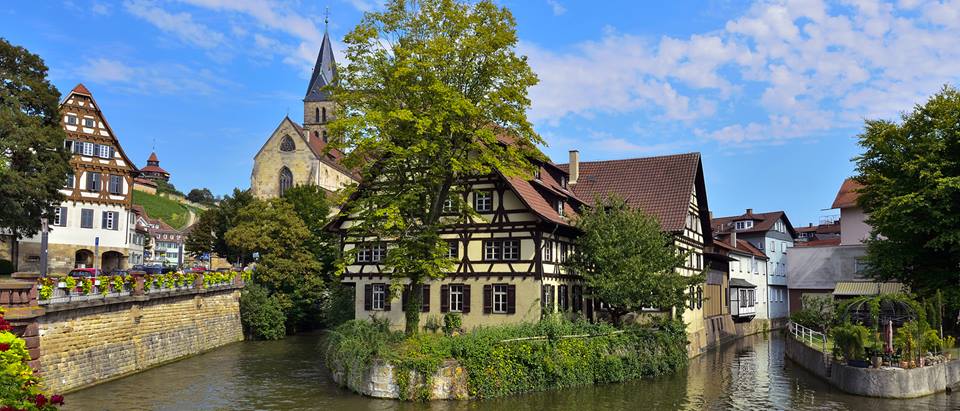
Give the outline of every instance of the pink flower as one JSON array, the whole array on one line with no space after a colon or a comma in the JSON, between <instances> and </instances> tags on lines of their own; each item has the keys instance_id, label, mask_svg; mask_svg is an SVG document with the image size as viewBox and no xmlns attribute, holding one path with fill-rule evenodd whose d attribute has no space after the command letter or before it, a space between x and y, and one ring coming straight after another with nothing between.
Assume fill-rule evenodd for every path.
<instances>
[{"instance_id":1,"label":"pink flower","mask_svg":"<svg viewBox=\"0 0 960 411\"><path fill-rule=\"evenodd\" d=\"M0 352L4 352L6 351L10 348L10 344L8 343L0 343Z\"/></svg>"},{"instance_id":2,"label":"pink flower","mask_svg":"<svg viewBox=\"0 0 960 411\"><path fill-rule=\"evenodd\" d=\"M44 407L47 403L47 398L42 394L37 394L35 398L35 403L38 408L40 408Z\"/></svg>"},{"instance_id":3,"label":"pink flower","mask_svg":"<svg viewBox=\"0 0 960 411\"><path fill-rule=\"evenodd\" d=\"M51 404L63 406L61 405L64 405L64 398L62 395L56 394L57 395L53 395L50 399Z\"/></svg>"}]
</instances>

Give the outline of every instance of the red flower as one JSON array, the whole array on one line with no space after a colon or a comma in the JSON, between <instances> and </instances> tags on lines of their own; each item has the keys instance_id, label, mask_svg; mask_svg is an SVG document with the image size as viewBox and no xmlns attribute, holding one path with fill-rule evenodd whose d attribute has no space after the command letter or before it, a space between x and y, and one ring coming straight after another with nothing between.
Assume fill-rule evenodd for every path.
<instances>
[{"instance_id":1,"label":"red flower","mask_svg":"<svg viewBox=\"0 0 960 411\"><path fill-rule=\"evenodd\" d=\"M0 407L0 411L15 411L15 409L11 406L7 405L3 405L5 406Z\"/></svg>"},{"instance_id":2,"label":"red flower","mask_svg":"<svg viewBox=\"0 0 960 411\"><path fill-rule=\"evenodd\" d=\"M50 399L51 404L63 406L61 405L64 405L64 398L62 395L56 394L57 395L53 395Z\"/></svg>"},{"instance_id":3,"label":"red flower","mask_svg":"<svg viewBox=\"0 0 960 411\"><path fill-rule=\"evenodd\" d=\"M0 352L4 352L6 351L10 348L10 344L8 343L0 343Z\"/></svg>"},{"instance_id":4,"label":"red flower","mask_svg":"<svg viewBox=\"0 0 960 411\"><path fill-rule=\"evenodd\" d=\"M40 408L44 407L47 403L47 398L42 394L37 394L35 398L35 403L38 408Z\"/></svg>"}]
</instances>

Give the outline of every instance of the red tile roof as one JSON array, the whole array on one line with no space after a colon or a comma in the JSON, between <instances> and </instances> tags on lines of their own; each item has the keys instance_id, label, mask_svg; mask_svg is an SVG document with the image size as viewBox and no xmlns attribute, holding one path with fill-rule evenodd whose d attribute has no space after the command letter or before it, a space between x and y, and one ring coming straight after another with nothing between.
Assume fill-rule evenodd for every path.
<instances>
[{"instance_id":1,"label":"red tile roof","mask_svg":"<svg viewBox=\"0 0 960 411\"><path fill-rule=\"evenodd\" d=\"M87 96L92 96L92 93L81 83L80 83L72 89L71 92L79 93L89 95Z\"/></svg>"},{"instance_id":2,"label":"red tile roof","mask_svg":"<svg viewBox=\"0 0 960 411\"><path fill-rule=\"evenodd\" d=\"M839 246L841 241L840 237L826 239L803 242L797 242L793 245L796 247L803 247L826 246Z\"/></svg>"},{"instance_id":3,"label":"red tile roof","mask_svg":"<svg viewBox=\"0 0 960 411\"><path fill-rule=\"evenodd\" d=\"M771 230L776 222L782 218L785 222L788 232L791 236L796 237L796 231L783 211L777 211L762 213L755 213L751 209L747 209L745 213L737 216L731 216L714 218L711 223L714 230L720 233L727 233L732 231L734 221L739 221L752 220L754 223L752 228L736 231L740 233L762 233Z\"/></svg>"},{"instance_id":4,"label":"red tile roof","mask_svg":"<svg viewBox=\"0 0 960 411\"><path fill-rule=\"evenodd\" d=\"M540 178L528 180L522 177L512 176L504 176L504 178L519 197L533 212L548 221L565 225L571 225L571 220L578 215L571 201L580 204L584 204L574 193L566 188L557 180L557 176L568 178L567 172L554 165L548 163L543 165L543 169L540 174ZM562 216L557 213L555 202L559 199L564 200L564 215Z\"/></svg>"},{"instance_id":5,"label":"red tile roof","mask_svg":"<svg viewBox=\"0 0 960 411\"><path fill-rule=\"evenodd\" d=\"M140 169L141 172L153 172L155 173L170 174L162 168L158 166L151 165L147 165Z\"/></svg>"},{"instance_id":6,"label":"red tile roof","mask_svg":"<svg viewBox=\"0 0 960 411\"><path fill-rule=\"evenodd\" d=\"M731 245L729 235L721 235L713 243L713 245L731 252L738 252L742 254L750 255L759 259L767 260L768 258L763 251L759 250L746 240L737 239L737 247L735 248Z\"/></svg>"},{"instance_id":7,"label":"red tile roof","mask_svg":"<svg viewBox=\"0 0 960 411\"><path fill-rule=\"evenodd\" d=\"M863 188L863 185L851 178L847 178L842 184L833 203L831 208L841 208L857 207L857 200L859 196L859 190Z\"/></svg>"},{"instance_id":8,"label":"red tile roof","mask_svg":"<svg viewBox=\"0 0 960 411\"><path fill-rule=\"evenodd\" d=\"M328 144L324 142L319 136L313 136L300 125L295 122L290 120L294 127L308 143L309 148L320 161L352 177L359 181L361 177L358 170L350 170L341 163L345 155L338 149L333 147L327 148Z\"/></svg>"},{"instance_id":9,"label":"red tile roof","mask_svg":"<svg viewBox=\"0 0 960 411\"><path fill-rule=\"evenodd\" d=\"M151 154L148 159L147 161L150 162L159 162L159 161L155 152L151 152Z\"/></svg>"},{"instance_id":10,"label":"red tile roof","mask_svg":"<svg viewBox=\"0 0 960 411\"><path fill-rule=\"evenodd\" d=\"M702 172L699 153L681 154L619 160L580 162L578 181L572 188L577 196L588 201L610 195L616 195L622 198L632 207L638 208L658 219L664 231L675 232L684 228L692 193L697 189L704 223L707 227L707 207L705 189L702 185ZM565 171L569 169L569 164L558 164L559 168Z\"/></svg>"}]
</instances>

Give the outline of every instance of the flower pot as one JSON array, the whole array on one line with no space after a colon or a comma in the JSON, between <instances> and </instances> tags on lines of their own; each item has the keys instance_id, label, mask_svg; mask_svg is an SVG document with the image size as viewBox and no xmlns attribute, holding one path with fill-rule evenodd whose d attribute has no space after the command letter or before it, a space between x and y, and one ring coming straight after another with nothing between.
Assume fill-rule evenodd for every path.
<instances>
[{"instance_id":1,"label":"flower pot","mask_svg":"<svg viewBox=\"0 0 960 411\"><path fill-rule=\"evenodd\" d=\"M872 364L874 368L880 368L882 365L883 361L882 357L878 356L874 356L872 359Z\"/></svg>"},{"instance_id":2,"label":"flower pot","mask_svg":"<svg viewBox=\"0 0 960 411\"><path fill-rule=\"evenodd\" d=\"M899 364L900 368L905 368L903 369L909 368L909 362L904 360L902 362L901 360Z\"/></svg>"}]
</instances>

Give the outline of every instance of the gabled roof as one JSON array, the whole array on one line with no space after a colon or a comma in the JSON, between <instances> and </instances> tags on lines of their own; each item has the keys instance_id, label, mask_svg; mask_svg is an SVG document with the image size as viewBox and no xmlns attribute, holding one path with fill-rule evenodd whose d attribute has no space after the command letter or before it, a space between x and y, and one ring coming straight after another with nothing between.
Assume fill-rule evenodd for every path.
<instances>
[{"instance_id":1,"label":"gabled roof","mask_svg":"<svg viewBox=\"0 0 960 411\"><path fill-rule=\"evenodd\" d=\"M759 250L749 242L741 239L737 239L737 246L733 247L730 243L729 235L720 235L713 243L713 245L730 252L734 252L743 255L755 257L758 259L768 260L768 258L763 251Z\"/></svg>"},{"instance_id":2,"label":"gabled roof","mask_svg":"<svg viewBox=\"0 0 960 411\"><path fill-rule=\"evenodd\" d=\"M59 105L61 109L66 102L69 101L71 95L74 94L82 95L89 98L93 102L94 108L110 135L109 137L115 142L116 149L120 154L124 162L134 175L139 172L139 170L126 154L122 147L116 134L113 130L102 111L99 104L95 99L92 94L81 82L71 90L71 92L65 95Z\"/></svg>"},{"instance_id":3,"label":"gabled roof","mask_svg":"<svg viewBox=\"0 0 960 411\"><path fill-rule=\"evenodd\" d=\"M361 176L355 171L349 169L341 164L344 154L339 150L334 147L330 147L329 150L326 149L327 145L319 138L309 136L309 134L302 126L291 119L286 115L271 134L271 136L275 135L285 122L288 122L310 149L313 154L322 162L347 175L359 181ZM265 148L270 139L267 139L255 155L254 158L258 157Z\"/></svg>"},{"instance_id":4,"label":"gabled roof","mask_svg":"<svg viewBox=\"0 0 960 411\"><path fill-rule=\"evenodd\" d=\"M797 232L792 225L786 215L783 211L777 211L762 213L756 213L751 209L747 209L745 213L737 216L731 216L714 218L712 222L714 231L725 233L733 231L733 222L749 220L755 221L752 228L741 230L735 230L739 233L764 233L772 229L777 220L783 219L789 234L795 239L797 236Z\"/></svg>"},{"instance_id":5,"label":"gabled roof","mask_svg":"<svg viewBox=\"0 0 960 411\"><path fill-rule=\"evenodd\" d=\"M159 161L155 153L156 152L152 152L147 161L147 165L140 169L141 172L145 172L160 173L167 175L169 175L169 173L158 165Z\"/></svg>"},{"instance_id":6,"label":"gabled roof","mask_svg":"<svg viewBox=\"0 0 960 411\"><path fill-rule=\"evenodd\" d=\"M729 287L734 288L757 288L757 286L743 279L739 278L730 278L729 283Z\"/></svg>"},{"instance_id":7,"label":"gabled roof","mask_svg":"<svg viewBox=\"0 0 960 411\"><path fill-rule=\"evenodd\" d=\"M833 203L831 208L841 208L858 207L857 201L859 197L859 190L863 188L863 185L851 178L847 178L842 184Z\"/></svg>"},{"instance_id":8,"label":"gabled roof","mask_svg":"<svg viewBox=\"0 0 960 411\"><path fill-rule=\"evenodd\" d=\"M158 158L155 152L151 152L151 153L147 161L150 162L159 162Z\"/></svg>"},{"instance_id":9,"label":"gabled roof","mask_svg":"<svg viewBox=\"0 0 960 411\"><path fill-rule=\"evenodd\" d=\"M334 56L331 43L328 32L325 31L321 46L304 99L305 102L329 101L331 97L327 91L322 88L332 83L336 74L336 69Z\"/></svg>"},{"instance_id":10,"label":"gabled roof","mask_svg":"<svg viewBox=\"0 0 960 411\"><path fill-rule=\"evenodd\" d=\"M709 214L700 154L695 152L681 154L619 160L580 162L578 181L572 187L574 193L581 198L590 201L597 197L617 195L625 200L629 206L640 209L656 218L660 223L663 231L674 232L683 230L688 212L692 192L696 191L700 209L701 224L705 231L704 238L712 238L709 222ZM556 166L565 171L569 170L569 164L560 164Z\"/></svg>"},{"instance_id":11,"label":"gabled roof","mask_svg":"<svg viewBox=\"0 0 960 411\"><path fill-rule=\"evenodd\" d=\"M531 211L547 221L563 225L571 225L571 221L577 216L576 210L571 204L571 200L580 204L584 204L575 194L562 186L555 177L554 172L567 177L567 172L551 164L552 171L544 170L539 179L532 179L528 180L518 176L502 176L518 196ZM555 199L564 199L564 216L558 214L554 203Z\"/></svg>"}]
</instances>

